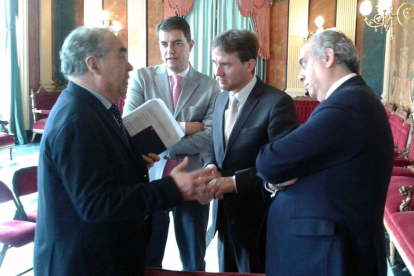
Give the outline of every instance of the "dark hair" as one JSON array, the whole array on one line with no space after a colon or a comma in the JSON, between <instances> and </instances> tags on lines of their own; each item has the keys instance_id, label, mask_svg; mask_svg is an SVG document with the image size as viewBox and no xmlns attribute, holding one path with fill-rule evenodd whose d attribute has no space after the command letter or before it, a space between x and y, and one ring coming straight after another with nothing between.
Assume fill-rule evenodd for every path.
<instances>
[{"instance_id":1,"label":"dark hair","mask_svg":"<svg viewBox=\"0 0 414 276\"><path fill-rule=\"evenodd\" d=\"M322 32L311 36L307 43L313 43L313 55L315 59L320 60L324 58L326 49L329 48L333 49L335 55L337 60L337 64L343 67L347 68L352 72L358 74L359 72L359 61L357 53L353 42L341 32L330 30L326 30Z\"/></svg>"},{"instance_id":2,"label":"dark hair","mask_svg":"<svg viewBox=\"0 0 414 276\"><path fill-rule=\"evenodd\" d=\"M211 49L219 48L219 50L223 51L229 54L236 52L241 62L245 62L252 59L257 60L259 45L257 37L254 33L248 30L244 29L232 29L227 31L226 31L217 36L213 42Z\"/></svg>"},{"instance_id":3,"label":"dark hair","mask_svg":"<svg viewBox=\"0 0 414 276\"><path fill-rule=\"evenodd\" d=\"M61 67L61 71L66 78L70 76L83 76L88 70L85 61L88 56L94 56L98 58L102 58L109 52L109 47L105 41L105 37L109 35L114 35L112 30L108 28L86 27L81 26L75 29L67 36L60 51Z\"/></svg>"},{"instance_id":4,"label":"dark hair","mask_svg":"<svg viewBox=\"0 0 414 276\"><path fill-rule=\"evenodd\" d=\"M168 18L161 21L158 25L156 29L156 33L158 40L159 38L159 31L161 30L165 32L167 32L173 30L181 30L183 33L187 41L187 43L191 41L191 32L190 27L187 21L184 19L178 16L173 16Z\"/></svg>"}]
</instances>

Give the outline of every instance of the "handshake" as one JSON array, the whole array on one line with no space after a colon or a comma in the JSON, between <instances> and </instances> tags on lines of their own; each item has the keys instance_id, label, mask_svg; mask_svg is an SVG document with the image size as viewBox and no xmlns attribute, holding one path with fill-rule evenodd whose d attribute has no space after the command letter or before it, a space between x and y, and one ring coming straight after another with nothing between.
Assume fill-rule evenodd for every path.
<instances>
[{"instance_id":1,"label":"handshake","mask_svg":"<svg viewBox=\"0 0 414 276\"><path fill-rule=\"evenodd\" d=\"M218 171L216 166L211 164L206 167L206 168L186 173L184 170L187 166L189 161L187 157L180 164L171 171L170 175L174 180L179 190L184 201L197 200L202 204L207 204L213 199L221 199L224 193L228 193L235 192L235 186L233 181L233 177L222 177Z\"/></svg>"}]
</instances>

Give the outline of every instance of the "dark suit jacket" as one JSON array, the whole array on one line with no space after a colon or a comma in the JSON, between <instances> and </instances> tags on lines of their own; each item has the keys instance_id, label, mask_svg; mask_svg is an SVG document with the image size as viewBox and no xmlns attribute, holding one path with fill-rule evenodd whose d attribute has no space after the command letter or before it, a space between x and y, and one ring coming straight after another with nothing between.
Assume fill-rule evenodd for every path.
<instances>
[{"instance_id":1,"label":"dark suit jacket","mask_svg":"<svg viewBox=\"0 0 414 276\"><path fill-rule=\"evenodd\" d=\"M263 147L257 159L257 167L259 176L272 183L279 183L299 177L297 182L283 191L278 192L271 204L268 217L266 263L266 275L286 275L351 276L387 275L384 238L383 215L387 189L393 167L393 141L388 120L382 104L359 75L345 82L326 100L315 109L306 123L282 139Z\"/></svg>"},{"instance_id":2,"label":"dark suit jacket","mask_svg":"<svg viewBox=\"0 0 414 276\"><path fill-rule=\"evenodd\" d=\"M122 137L121 131L112 115L97 98L76 84L69 82L68 88L61 94L50 115L41 141L38 171L38 213L34 254L34 270L36 275L57 275L61 276L86 275L139 275L143 273L145 234L145 217L156 210L170 208L182 200L174 181L170 177L148 183L148 172L140 154L134 154Z\"/></svg>"},{"instance_id":3,"label":"dark suit jacket","mask_svg":"<svg viewBox=\"0 0 414 276\"><path fill-rule=\"evenodd\" d=\"M229 93L224 91L216 99L213 116L213 128L212 132L213 142L213 149L205 155L205 164L215 164L223 176L236 176L237 193L225 194L223 198L224 207L227 217L231 224L232 232L237 241L243 246L252 248L256 247L256 240L266 207L262 195L262 180L256 175L255 160L261 147L267 143L276 141L286 135L298 126L297 114L292 98L285 93L265 84L257 77L257 82L247 99L238 117L231 134L226 149L224 145L224 128L225 120L224 115L228 105ZM218 220L220 220L220 214L223 210L218 210Z\"/></svg>"}]
</instances>

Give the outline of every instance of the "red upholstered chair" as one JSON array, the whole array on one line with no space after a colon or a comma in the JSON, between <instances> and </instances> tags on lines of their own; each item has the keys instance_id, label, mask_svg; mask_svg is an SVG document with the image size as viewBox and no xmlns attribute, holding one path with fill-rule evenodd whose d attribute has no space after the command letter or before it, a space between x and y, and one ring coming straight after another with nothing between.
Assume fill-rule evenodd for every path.
<instances>
[{"instance_id":1,"label":"red upholstered chair","mask_svg":"<svg viewBox=\"0 0 414 276\"><path fill-rule=\"evenodd\" d=\"M35 193L37 193L38 189L37 182L37 166L32 166L34 167L29 167L20 169L15 172L13 178L12 182L13 186L13 191L16 198L17 207L20 219L22 220L36 222L37 216L37 204L35 209L27 213L22 202L20 197L23 196Z\"/></svg>"},{"instance_id":2,"label":"red upholstered chair","mask_svg":"<svg viewBox=\"0 0 414 276\"><path fill-rule=\"evenodd\" d=\"M36 224L32 222L23 221L19 220L12 220L8 221L4 221L0 222L0 241L3 245L3 249L0 253L0 268L2 264L7 251L11 247L20 247L27 244L31 243L34 239L35 229ZM2 182L0 180L0 203L4 203L10 201L14 201L13 195L9 188Z\"/></svg>"},{"instance_id":3,"label":"red upholstered chair","mask_svg":"<svg viewBox=\"0 0 414 276\"><path fill-rule=\"evenodd\" d=\"M414 227L414 202L411 201L412 197L412 188L414 185L414 178L410 177L396 176L392 176L388 190L384 213L384 225L386 230L389 235L390 243L390 261L392 266L395 261L395 254L397 249L406 266L411 273L414 273L414 231L411 231ZM404 185L404 187L406 194L401 190ZM409 190L409 189L411 189L411 194Z\"/></svg>"},{"instance_id":4,"label":"red upholstered chair","mask_svg":"<svg viewBox=\"0 0 414 276\"><path fill-rule=\"evenodd\" d=\"M319 102L309 97L298 97L294 99L294 103L296 108L299 121L300 125L304 124L307 120L313 111L319 104Z\"/></svg>"},{"instance_id":5,"label":"red upholstered chair","mask_svg":"<svg viewBox=\"0 0 414 276\"><path fill-rule=\"evenodd\" d=\"M388 117L388 119L395 110L395 108L393 104L387 103L383 105L385 106L384 107Z\"/></svg>"},{"instance_id":6,"label":"red upholstered chair","mask_svg":"<svg viewBox=\"0 0 414 276\"><path fill-rule=\"evenodd\" d=\"M408 141L406 144L406 150L405 150L397 156L394 160L394 166L392 175L395 176L405 176L414 177L414 124L413 122L414 114L410 114L409 119L407 123L411 124L411 128L408 135Z\"/></svg>"},{"instance_id":7,"label":"red upholstered chair","mask_svg":"<svg viewBox=\"0 0 414 276\"><path fill-rule=\"evenodd\" d=\"M408 152L407 148L407 144L412 123L412 120L407 120L407 112L400 110L398 110L390 115L389 120L391 128L394 141L395 153L396 151L396 156L407 153Z\"/></svg>"},{"instance_id":8,"label":"red upholstered chair","mask_svg":"<svg viewBox=\"0 0 414 276\"><path fill-rule=\"evenodd\" d=\"M10 151L10 160L12 160L12 150L15 144L15 138L13 134L9 134L8 129L5 127L9 124L8 123L7 121L0 120L0 124L2 128L0 132L0 150L7 149L11 150Z\"/></svg>"},{"instance_id":9,"label":"red upholstered chair","mask_svg":"<svg viewBox=\"0 0 414 276\"><path fill-rule=\"evenodd\" d=\"M61 91L50 92L46 92L43 88L39 88L39 90L35 93L31 89L32 108L33 118L33 124L32 131L33 133L31 141L32 142L34 141L36 134L43 134L45 125L46 125L48 115L49 115L52 108L60 95Z\"/></svg>"},{"instance_id":10,"label":"red upholstered chair","mask_svg":"<svg viewBox=\"0 0 414 276\"><path fill-rule=\"evenodd\" d=\"M210 272L192 271L174 271L155 268L150 268L145 270L145 276L265 276L265 274L245 273L214 273Z\"/></svg>"}]
</instances>

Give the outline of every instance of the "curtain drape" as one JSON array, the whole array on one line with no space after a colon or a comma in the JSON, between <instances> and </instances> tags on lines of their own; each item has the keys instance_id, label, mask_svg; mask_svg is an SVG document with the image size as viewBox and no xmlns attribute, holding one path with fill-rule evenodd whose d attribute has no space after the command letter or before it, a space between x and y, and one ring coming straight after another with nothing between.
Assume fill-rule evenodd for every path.
<instances>
[{"instance_id":1,"label":"curtain drape","mask_svg":"<svg viewBox=\"0 0 414 276\"><path fill-rule=\"evenodd\" d=\"M235 28L240 29L247 29L255 32L253 17L243 17L239 12L236 0L199 0L194 1L193 8L185 18L190 26L195 44L193 49L193 53L190 57L190 61L195 69L209 76L214 77L211 59L211 52L210 47L215 37L219 34L227 30ZM265 82L266 80L266 61L259 56L258 59L255 73Z\"/></svg>"},{"instance_id":2,"label":"curtain drape","mask_svg":"<svg viewBox=\"0 0 414 276\"><path fill-rule=\"evenodd\" d=\"M216 26L215 15L217 4L215 0L214 1L196 0L193 4L193 9L185 18L189 24L192 32L192 38L195 42L195 45L190 56L190 62L196 70L212 77L214 76L212 65L210 47L216 34L215 30Z\"/></svg>"},{"instance_id":3,"label":"curtain drape","mask_svg":"<svg viewBox=\"0 0 414 276\"><path fill-rule=\"evenodd\" d=\"M10 59L6 52L6 42L7 32L6 23L8 6L6 2L7 0L0 0L0 59L2 63L0 75L0 82L2 85L2 90L0 93L1 97L0 104L0 119L10 121L10 101L11 97L10 88Z\"/></svg>"},{"instance_id":4,"label":"curtain drape","mask_svg":"<svg viewBox=\"0 0 414 276\"><path fill-rule=\"evenodd\" d=\"M22 102L21 94L20 77L18 62L16 34L16 19L18 11L18 1L14 0L3 0L5 4L5 15L6 37L5 42L6 54L10 59L10 75L11 101L10 124L10 131L15 134L16 142L19 144L27 143L27 138L24 125Z\"/></svg>"}]
</instances>

